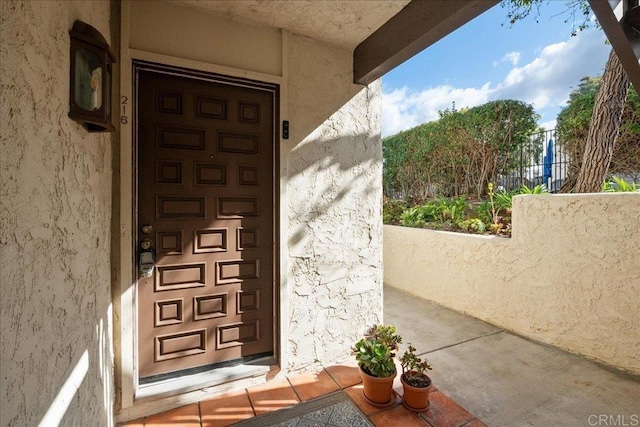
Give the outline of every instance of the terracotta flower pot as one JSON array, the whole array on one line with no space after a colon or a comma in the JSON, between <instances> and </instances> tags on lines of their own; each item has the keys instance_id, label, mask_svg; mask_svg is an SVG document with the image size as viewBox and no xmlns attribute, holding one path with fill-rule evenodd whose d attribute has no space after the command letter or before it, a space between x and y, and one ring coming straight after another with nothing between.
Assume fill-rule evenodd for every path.
<instances>
[{"instance_id":1,"label":"terracotta flower pot","mask_svg":"<svg viewBox=\"0 0 640 427\"><path fill-rule=\"evenodd\" d=\"M432 388L432 383L429 377L423 374L423 376L429 379L429 387L415 387L406 383L403 373L401 380L403 387L403 405L414 412L421 412L427 409L429 405L429 394Z\"/></svg>"},{"instance_id":2,"label":"terracotta flower pot","mask_svg":"<svg viewBox=\"0 0 640 427\"><path fill-rule=\"evenodd\" d=\"M395 394L393 391L393 383L396 376L397 372L388 377L381 378L369 375L360 368L360 373L363 383L365 399L370 403L376 406L384 406L392 404L395 400Z\"/></svg>"}]
</instances>

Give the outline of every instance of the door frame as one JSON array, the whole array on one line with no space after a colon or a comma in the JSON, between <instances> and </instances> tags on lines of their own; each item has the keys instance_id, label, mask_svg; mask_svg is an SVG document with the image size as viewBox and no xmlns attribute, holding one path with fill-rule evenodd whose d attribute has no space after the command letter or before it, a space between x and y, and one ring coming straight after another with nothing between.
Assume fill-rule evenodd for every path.
<instances>
[{"instance_id":1,"label":"door frame","mask_svg":"<svg viewBox=\"0 0 640 427\"><path fill-rule=\"evenodd\" d=\"M135 261L136 199L136 155L135 151L137 134L134 105L135 95L135 68L141 65L157 67L171 74L189 74L198 78L272 91L274 95L274 155L273 186L274 208L273 217L274 237L273 248L274 270L274 354L275 362L270 369L287 366L285 340L288 329L287 322L281 321L287 310L286 294L280 290L286 285L287 261L284 253L286 245L280 243L286 241L286 174L280 160L286 152L280 133L282 117L286 117L286 76L276 76L137 50L124 47L127 34L123 34L121 58L119 113L113 115L120 119L120 223L119 230L120 264L114 290L114 341L116 377L116 404L119 409L118 417L126 418L137 412L134 406L144 411L150 398L140 399L137 364L137 277ZM181 398L181 392L177 390L169 400L158 401L158 405L190 401ZM283 37L283 45L288 45L288 32ZM237 378L244 377L241 372Z\"/></svg>"}]
</instances>

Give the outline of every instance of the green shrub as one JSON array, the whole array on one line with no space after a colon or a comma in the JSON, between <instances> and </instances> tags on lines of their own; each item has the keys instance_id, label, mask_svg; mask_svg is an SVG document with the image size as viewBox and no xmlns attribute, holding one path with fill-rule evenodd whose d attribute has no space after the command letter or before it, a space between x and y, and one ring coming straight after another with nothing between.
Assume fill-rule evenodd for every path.
<instances>
[{"instance_id":1,"label":"green shrub","mask_svg":"<svg viewBox=\"0 0 640 427\"><path fill-rule=\"evenodd\" d=\"M407 203L403 200L390 199L386 199L383 203L383 224L397 225L401 223L401 215L406 208L407 210Z\"/></svg>"},{"instance_id":2,"label":"green shrub","mask_svg":"<svg viewBox=\"0 0 640 427\"><path fill-rule=\"evenodd\" d=\"M628 183L623 179L613 176L603 184L602 192L635 192L640 190L640 189L636 183Z\"/></svg>"},{"instance_id":3,"label":"green shrub","mask_svg":"<svg viewBox=\"0 0 640 427\"><path fill-rule=\"evenodd\" d=\"M481 234L485 232L487 227L485 223L481 220L477 218L470 218L465 220L461 221L457 224L459 228L470 233Z\"/></svg>"},{"instance_id":4,"label":"green shrub","mask_svg":"<svg viewBox=\"0 0 640 427\"><path fill-rule=\"evenodd\" d=\"M471 216L477 218L485 224L488 224L492 222L492 216L491 205L488 200L482 200L473 210Z\"/></svg>"},{"instance_id":5,"label":"green shrub","mask_svg":"<svg viewBox=\"0 0 640 427\"><path fill-rule=\"evenodd\" d=\"M442 222L446 222L450 221L456 223L462 220L468 208L468 202L462 197L448 199L443 197L438 197L433 204L434 208L435 219Z\"/></svg>"},{"instance_id":6,"label":"green shrub","mask_svg":"<svg viewBox=\"0 0 640 427\"><path fill-rule=\"evenodd\" d=\"M549 193L549 192L544 184L540 184L533 187L535 188L530 188L525 185L523 185L517 193L518 194L532 194L536 195Z\"/></svg>"},{"instance_id":7,"label":"green shrub","mask_svg":"<svg viewBox=\"0 0 640 427\"><path fill-rule=\"evenodd\" d=\"M401 213L400 218L400 224L404 226L409 227L422 228L425 224L420 207L414 207L406 210Z\"/></svg>"}]
</instances>

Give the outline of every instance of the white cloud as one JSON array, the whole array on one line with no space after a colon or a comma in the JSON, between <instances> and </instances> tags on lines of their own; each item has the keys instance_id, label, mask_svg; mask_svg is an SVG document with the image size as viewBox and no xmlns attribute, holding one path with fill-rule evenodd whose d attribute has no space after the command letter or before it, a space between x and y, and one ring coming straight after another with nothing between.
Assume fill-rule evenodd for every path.
<instances>
[{"instance_id":1,"label":"white cloud","mask_svg":"<svg viewBox=\"0 0 640 427\"><path fill-rule=\"evenodd\" d=\"M522 67L514 67L502 82L497 85L495 89L496 95L502 98L509 98L518 99L533 104L536 109L540 109L551 106L559 107L565 105L572 87L577 85L582 77L601 74L611 47L605 45L603 37L594 36L592 31L584 31L566 41L546 46L542 49L537 58Z\"/></svg>"},{"instance_id":2,"label":"white cloud","mask_svg":"<svg viewBox=\"0 0 640 427\"><path fill-rule=\"evenodd\" d=\"M494 61L492 65L497 66L502 63L509 63L514 66L518 64L521 58L521 53L519 52L508 52L498 61Z\"/></svg>"},{"instance_id":3,"label":"white cloud","mask_svg":"<svg viewBox=\"0 0 640 427\"><path fill-rule=\"evenodd\" d=\"M539 126L545 129L546 130L550 130L555 129L557 123L555 119L554 120L546 121L548 122L539 123Z\"/></svg>"},{"instance_id":4,"label":"white cloud","mask_svg":"<svg viewBox=\"0 0 640 427\"><path fill-rule=\"evenodd\" d=\"M479 87L458 88L447 85L432 87L418 92L406 87L382 93L382 135L386 136L438 118L438 111L450 107L454 101L457 108L471 107L498 99L516 99L532 104L537 111L544 109L558 110L566 104L571 90L577 87L582 77L601 74L611 47L604 44L604 37L600 31L590 29L581 32L566 41L549 45L540 50L537 57L528 63L517 67L521 55L516 52L509 53L502 59L511 61L514 66L500 83L493 85L488 82Z\"/></svg>"},{"instance_id":5,"label":"white cloud","mask_svg":"<svg viewBox=\"0 0 640 427\"><path fill-rule=\"evenodd\" d=\"M491 91L489 82L479 88L455 88L448 85L444 85L418 92L412 92L406 87L388 92L383 92L382 99L382 133L384 137L418 125L425 122L436 120L439 116L439 111L452 107L452 103L455 102L456 108L471 107L488 102Z\"/></svg>"}]
</instances>

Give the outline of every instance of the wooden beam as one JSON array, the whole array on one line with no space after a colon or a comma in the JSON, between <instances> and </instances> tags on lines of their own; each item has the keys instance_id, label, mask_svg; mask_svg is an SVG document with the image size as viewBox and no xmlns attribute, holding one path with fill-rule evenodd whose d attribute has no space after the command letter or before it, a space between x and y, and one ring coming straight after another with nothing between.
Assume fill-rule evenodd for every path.
<instances>
[{"instance_id":1,"label":"wooden beam","mask_svg":"<svg viewBox=\"0 0 640 427\"><path fill-rule=\"evenodd\" d=\"M495 5L500 0L412 0L409 4L361 43L355 48L353 63L354 83L361 84L368 84L413 56L468 22Z\"/></svg>"},{"instance_id":2,"label":"wooden beam","mask_svg":"<svg viewBox=\"0 0 640 427\"><path fill-rule=\"evenodd\" d=\"M636 91L640 96L640 64L639 60L640 50L640 36L635 34L629 23L625 22L624 24L619 21L609 1L597 0L589 0L590 5L622 65L629 79L633 85ZM618 2L618 6L622 6L625 4ZM623 17L622 22L626 21Z\"/></svg>"}]
</instances>

